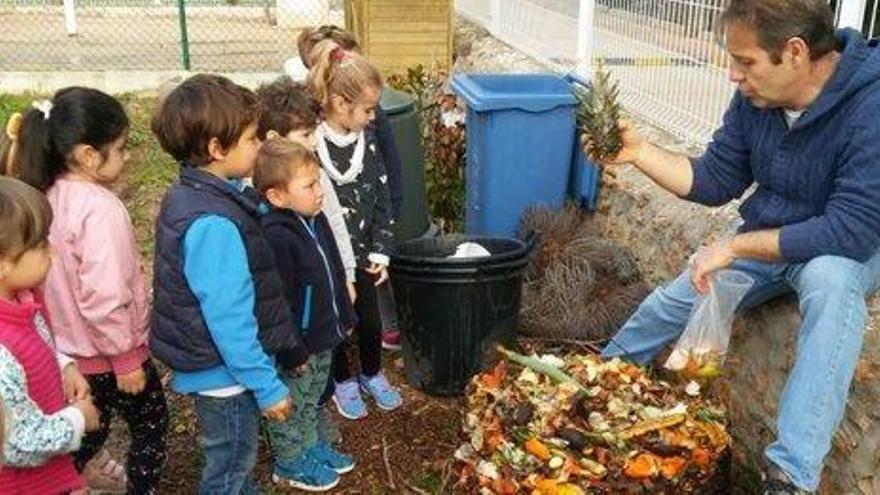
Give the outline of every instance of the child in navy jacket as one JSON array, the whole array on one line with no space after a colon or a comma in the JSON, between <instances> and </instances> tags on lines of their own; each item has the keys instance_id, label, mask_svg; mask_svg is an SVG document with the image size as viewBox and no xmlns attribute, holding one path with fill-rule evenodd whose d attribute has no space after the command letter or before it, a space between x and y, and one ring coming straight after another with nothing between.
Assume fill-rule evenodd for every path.
<instances>
[{"instance_id":1,"label":"child in navy jacket","mask_svg":"<svg viewBox=\"0 0 880 495\"><path fill-rule=\"evenodd\" d=\"M254 185L273 208L261 218L266 237L271 245L284 286L285 295L309 352L308 369L300 373L281 370L282 376L288 384L294 401L294 413L286 422L267 425L275 455L273 480L277 483L310 491L322 491L332 489L339 482L339 475L354 469L354 459L340 453L328 443L317 439L318 402L325 388L331 368L333 349L344 340L354 325L355 316L346 288L345 272L331 228L321 209L324 194L319 179L320 169L315 154L299 144L282 139L270 139L261 148L254 173Z\"/></svg>"}]
</instances>

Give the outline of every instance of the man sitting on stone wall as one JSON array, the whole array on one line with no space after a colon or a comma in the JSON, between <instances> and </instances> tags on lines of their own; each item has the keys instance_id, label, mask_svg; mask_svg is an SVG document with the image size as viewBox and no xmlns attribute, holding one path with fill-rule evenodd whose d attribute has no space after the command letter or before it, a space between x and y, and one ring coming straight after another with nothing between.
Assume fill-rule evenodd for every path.
<instances>
[{"instance_id":1,"label":"man sitting on stone wall","mask_svg":"<svg viewBox=\"0 0 880 495\"><path fill-rule=\"evenodd\" d=\"M866 297L876 289L880 278L880 105L880 52L875 41L867 42L853 29L835 31L832 12L825 0L732 0L719 19L719 29L731 57L729 77L738 88L704 155L694 159L660 149L642 139L630 125L622 125L624 147L609 164L632 163L661 187L687 200L711 206L722 205L744 194L753 183L758 186L739 208L744 223L734 237L712 244L680 277L652 292L604 350L604 356L624 356L644 364L681 333L700 293L706 293L712 272L726 267L747 273L756 282L740 307L751 307L787 292L797 293L803 322L799 331L796 360L779 403L776 440L765 449L770 468L764 491L769 494L806 493L818 489L824 458L830 449L832 437L842 418L854 370L862 345L867 315Z\"/></svg>"}]
</instances>

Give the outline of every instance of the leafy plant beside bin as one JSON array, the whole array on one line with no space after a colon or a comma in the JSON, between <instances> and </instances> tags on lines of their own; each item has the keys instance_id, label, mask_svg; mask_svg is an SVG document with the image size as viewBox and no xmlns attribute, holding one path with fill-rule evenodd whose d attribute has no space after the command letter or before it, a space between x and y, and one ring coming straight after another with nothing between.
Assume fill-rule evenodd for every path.
<instances>
[{"instance_id":1,"label":"leafy plant beside bin","mask_svg":"<svg viewBox=\"0 0 880 495\"><path fill-rule=\"evenodd\" d=\"M428 202L431 213L443 233L458 232L463 230L465 205L465 171L466 141L464 113L455 96L445 90L446 74L439 71L428 71L421 64L408 69L406 74L394 74L388 78L388 84L394 88L414 95L416 108L420 114L423 123L422 138L426 161L425 168Z\"/></svg>"}]
</instances>

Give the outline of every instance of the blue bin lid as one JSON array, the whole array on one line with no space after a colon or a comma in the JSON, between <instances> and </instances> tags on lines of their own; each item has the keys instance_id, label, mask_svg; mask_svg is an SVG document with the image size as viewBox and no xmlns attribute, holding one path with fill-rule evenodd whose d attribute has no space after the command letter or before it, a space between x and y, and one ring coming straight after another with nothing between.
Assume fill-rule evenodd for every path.
<instances>
[{"instance_id":1,"label":"blue bin lid","mask_svg":"<svg viewBox=\"0 0 880 495\"><path fill-rule=\"evenodd\" d=\"M508 109L517 109L533 112L547 111L559 106L573 106L576 101L568 81L563 77L547 74L456 74L453 79L451 86L456 93L463 98L470 109L479 112Z\"/></svg>"}]
</instances>

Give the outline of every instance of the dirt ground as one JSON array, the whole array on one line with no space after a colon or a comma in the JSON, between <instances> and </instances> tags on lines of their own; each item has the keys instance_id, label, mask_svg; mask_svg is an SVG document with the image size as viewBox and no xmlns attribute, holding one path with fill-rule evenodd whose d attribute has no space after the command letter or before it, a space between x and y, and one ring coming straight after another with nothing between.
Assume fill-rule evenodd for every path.
<instances>
[{"instance_id":1,"label":"dirt ground","mask_svg":"<svg viewBox=\"0 0 880 495\"><path fill-rule=\"evenodd\" d=\"M430 397L407 385L401 371L395 365L395 355L386 354L385 368L390 380L401 387L405 403L399 410L388 413L370 405L368 418L358 421L346 420L336 415L343 432L343 451L354 454L357 464L355 470L343 476L340 485L332 492L350 494L451 493L457 476L451 461L453 452L457 448L461 411L459 399ZM169 454L160 493L173 494L195 493L202 464L198 447L198 424L189 398L169 393L168 398L172 419L169 429ZM263 438L256 473L257 479L267 493L303 493L297 490L274 487L271 482L271 456ZM120 458L124 438L119 436L119 441L114 442L114 450ZM118 425L117 432L125 429L123 425Z\"/></svg>"}]
</instances>

